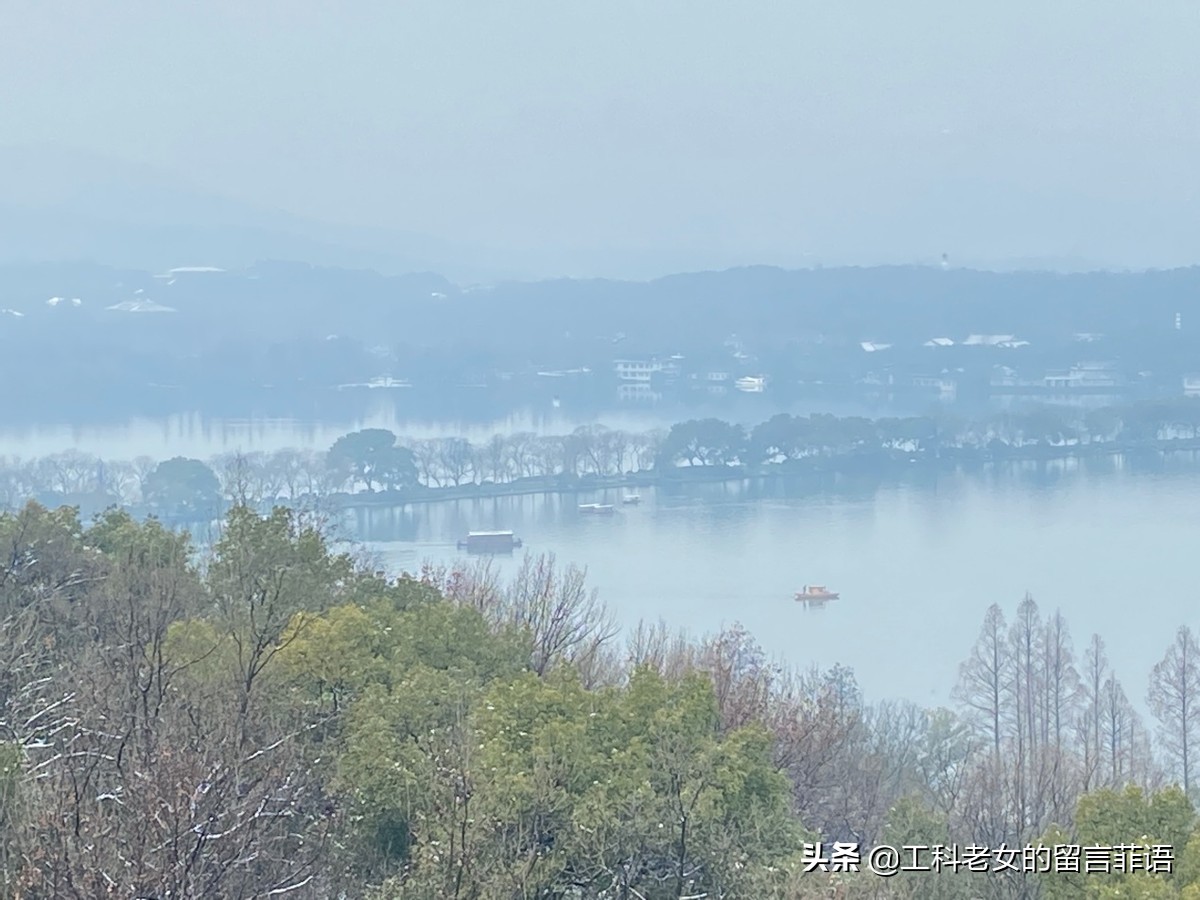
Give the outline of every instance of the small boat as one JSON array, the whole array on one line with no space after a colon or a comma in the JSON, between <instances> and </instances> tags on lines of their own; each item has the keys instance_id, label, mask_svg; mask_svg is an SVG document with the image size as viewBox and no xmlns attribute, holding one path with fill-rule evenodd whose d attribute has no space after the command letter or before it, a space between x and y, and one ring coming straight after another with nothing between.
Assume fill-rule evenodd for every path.
<instances>
[{"instance_id":1,"label":"small boat","mask_svg":"<svg viewBox=\"0 0 1200 900\"><path fill-rule=\"evenodd\" d=\"M839 598L839 593L829 591L824 585L805 585L801 591L796 593L795 600L799 602L822 602Z\"/></svg>"},{"instance_id":2,"label":"small boat","mask_svg":"<svg viewBox=\"0 0 1200 900\"><path fill-rule=\"evenodd\" d=\"M514 550L522 547L522 540L516 537L512 531L473 531L468 534L466 539L457 542L457 548L461 550L465 549L469 553L485 554L510 553Z\"/></svg>"},{"instance_id":3,"label":"small boat","mask_svg":"<svg viewBox=\"0 0 1200 900\"><path fill-rule=\"evenodd\" d=\"M623 496L622 501L623 505L636 505L640 503L640 495L636 493L628 493Z\"/></svg>"},{"instance_id":4,"label":"small boat","mask_svg":"<svg viewBox=\"0 0 1200 900\"><path fill-rule=\"evenodd\" d=\"M592 503L588 504L583 504L578 507L578 511L582 514L611 515L615 510L615 507L611 504L605 504Z\"/></svg>"}]
</instances>

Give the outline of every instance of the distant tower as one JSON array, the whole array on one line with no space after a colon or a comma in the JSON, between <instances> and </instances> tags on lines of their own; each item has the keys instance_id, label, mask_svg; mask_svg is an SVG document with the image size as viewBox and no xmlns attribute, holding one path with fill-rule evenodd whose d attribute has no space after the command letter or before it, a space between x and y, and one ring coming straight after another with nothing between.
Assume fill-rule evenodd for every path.
<instances>
[{"instance_id":1,"label":"distant tower","mask_svg":"<svg viewBox=\"0 0 1200 900\"><path fill-rule=\"evenodd\" d=\"M1174 322L1174 326L1175 330L1180 331L1181 327L1182 317L1181 312L1176 312Z\"/></svg>"}]
</instances>

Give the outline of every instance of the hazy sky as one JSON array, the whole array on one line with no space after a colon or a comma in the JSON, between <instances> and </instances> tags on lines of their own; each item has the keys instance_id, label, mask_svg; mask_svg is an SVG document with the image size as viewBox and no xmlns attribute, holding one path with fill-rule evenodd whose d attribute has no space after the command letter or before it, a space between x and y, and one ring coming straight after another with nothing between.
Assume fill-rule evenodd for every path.
<instances>
[{"instance_id":1,"label":"hazy sky","mask_svg":"<svg viewBox=\"0 0 1200 900\"><path fill-rule=\"evenodd\" d=\"M331 222L398 227L510 250L553 267L603 270L606 254L667 260L691 252L717 264L935 260L944 252L962 262L1074 256L1110 265L1168 265L1200 261L1200 52L1200 5L1193 0L1053 0L857 2L853 0L536 2L235 0L1 1L0 16L0 143L64 145L160 166L233 197Z\"/></svg>"}]
</instances>

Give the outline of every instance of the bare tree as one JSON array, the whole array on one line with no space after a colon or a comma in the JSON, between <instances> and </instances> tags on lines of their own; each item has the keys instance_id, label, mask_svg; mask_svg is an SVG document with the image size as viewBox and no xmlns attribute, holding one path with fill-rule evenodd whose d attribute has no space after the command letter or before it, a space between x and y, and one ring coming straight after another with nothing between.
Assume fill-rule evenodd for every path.
<instances>
[{"instance_id":1,"label":"bare tree","mask_svg":"<svg viewBox=\"0 0 1200 900\"><path fill-rule=\"evenodd\" d=\"M69 450L61 453L43 457L37 461L36 468L38 481L46 490L68 496L94 492L97 488L97 477L100 461L97 457L75 450Z\"/></svg>"},{"instance_id":2,"label":"bare tree","mask_svg":"<svg viewBox=\"0 0 1200 900\"><path fill-rule=\"evenodd\" d=\"M500 621L526 631L532 642L532 667L540 676L561 662L586 667L594 655L617 634L617 630L611 614L598 599L597 591L586 586L586 570L572 565L560 569L553 554L534 555L526 553L519 569L504 591L496 614Z\"/></svg>"},{"instance_id":3,"label":"bare tree","mask_svg":"<svg viewBox=\"0 0 1200 900\"><path fill-rule=\"evenodd\" d=\"M1103 753L1102 729L1104 686L1109 679L1110 673L1103 639L1098 635L1093 635L1084 659L1084 669L1081 680L1082 708L1078 716L1078 730L1082 752L1082 787L1084 791L1090 790L1099 782Z\"/></svg>"},{"instance_id":4,"label":"bare tree","mask_svg":"<svg viewBox=\"0 0 1200 900\"><path fill-rule=\"evenodd\" d=\"M124 461L116 461L103 464L103 482L102 489L113 495L123 503L128 504L133 503L137 497L138 481L137 474L131 463Z\"/></svg>"},{"instance_id":5,"label":"bare tree","mask_svg":"<svg viewBox=\"0 0 1200 900\"><path fill-rule=\"evenodd\" d=\"M663 619L650 626L642 619L630 632L627 639L626 658L626 669L630 671L644 667L650 668L670 679L676 679L695 668L696 648L689 640L684 630L671 630Z\"/></svg>"},{"instance_id":6,"label":"bare tree","mask_svg":"<svg viewBox=\"0 0 1200 900\"><path fill-rule=\"evenodd\" d=\"M137 482L139 498L145 501L147 480L157 467L157 461L150 457L142 455L134 458L131 462Z\"/></svg>"},{"instance_id":7,"label":"bare tree","mask_svg":"<svg viewBox=\"0 0 1200 900\"><path fill-rule=\"evenodd\" d=\"M445 566L427 562L422 564L419 576L421 581L437 589L440 595L452 603L470 607L493 620L498 619L497 611L503 603L503 588L500 583L498 571L491 557L480 557L465 565Z\"/></svg>"},{"instance_id":8,"label":"bare tree","mask_svg":"<svg viewBox=\"0 0 1200 900\"><path fill-rule=\"evenodd\" d=\"M612 465L614 474L622 474L631 470L636 464L635 443L627 432L617 429L611 429L605 435L607 453Z\"/></svg>"},{"instance_id":9,"label":"bare tree","mask_svg":"<svg viewBox=\"0 0 1200 900\"><path fill-rule=\"evenodd\" d=\"M449 437L436 440L436 459L441 472L445 473L453 485L458 486L475 478L474 457L471 445L466 439L459 437Z\"/></svg>"},{"instance_id":10,"label":"bare tree","mask_svg":"<svg viewBox=\"0 0 1200 900\"><path fill-rule=\"evenodd\" d=\"M666 439L667 433L661 429L657 429L640 436L636 452L637 467L641 472L653 469L660 450Z\"/></svg>"},{"instance_id":11,"label":"bare tree","mask_svg":"<svg viewBox=\"0 0 1200 900\"><path fill-rule=\"evenodd\" d=\"M542 474L538 466L537 454L536 450L538 439L534 433L523 432L508 437L507 446L511 468L517 478L533 477Z\"/></svg>"},{"instance_id":12,"label":"bare tree","mask_svg":"<svg viewBox=\"0 0 1200 900\"><path fill-rule=\"evenodd\" d=\"M1180 626L1174 641L1163 658L1152 670L1147 701L1160 726L1159 735L1161 744L1169 760L1181 776L1184 791L1190 795L1192 767L1200 722L1200 652L1194 635L1187 626Z\"/></svg>"},{"instance_id":13,"label":"bare tree","mask_svg":"<svg viewBox=\"0 0 1200 900\"><path fill-rule=\"evenodd\" d=\"M420 474L421 482L430 487L439 487L443 485L443 470L441 466L439 454L439 441L435 439L419 439L411 442L410 446Z\"/></svg>"},{"instance_id":14,"label":"bare tree","mask_svg":"<svg viewBox=\"0 0 1200 900\"><path fill-rule=\"evenodd\" d=\"M940 709L925 713L925 727L918 741L915 765L919 773L922 789L932 808L949 818L959 807L966 785L978 740L972 736L970 727L948 710Z\"/></svg>"},{"instance_id":15,"label":"bare tree","mask_svg":"<svg viewBox=\"0 0 1200 900\"><path fill-rule=\"evenodd\" d=\"M582 425L569 436L568 441L580 470L584 472L590 471L598 475L604 476L620 472L626 439L622 433L613 431L602 425Z\"/></svg>"},{"instance_id":16,"label":"bare tree","mask_svg":"<svg viewBox=\"0 0 1200 900\"><path fill-rule=\"evenodd\" d=\"M1140 729L1137 713L1132 707L1118 681L1110 676L1105 682L1102 691L1102 702L1100 707L1101 731L1105 751L1108 785L1118 789L1133 780L1137 765L1137 755L1140 748L1136 742Z\"/></svg>"},{"instance_id":17,"label":"bare tree","mask_svg":"<svg viewBox=\"0 0 1200 900\"><path fill-rule=\"evenodd\" d=\"M581 426L572 433L561 438L559 442L560 459L563 473L575 476L586 473L591 465L591 454L593 443L593 437L591 431L585 426Z\"/></svg>"},{"instance_id":18,"label":"bare tree","mask_svg":"<svg viewBox=\"0 0 1200 900\"><path fill-rule=\"evenodd\" d=\"M836 667L828 672L812 671L794 676L779 690L769 726L775 736L776 763L792 782L794 802L798 815L810 827L818 829L830 840L865 840L868 824L861 814L872 798L855 796L863 787L861 776L849 774L846 767L868 736L864 724L864 711L858 691L848 671Z\"/></svg>"},{"instance_id":19,"label":"bare tree","mask_svg":"<svg viewBox=\"0 0 1200 900\"><path fill-rule=\"evenodd\" d=\"M723 728L730 730L755 722L765 720L776 684L782 673L778 666L769 664L762 649L745 628L738 623L702 641L697 652L695 662L696 668L708 675L712 683Z\"/></svg>"},{"instance_id":20,"label":"bare tree","mask_svg":"<svg viewBox=\"0 0 1200 900\"><path fill-rule=\"evenodd\" d=\"M1042 715L1044 723L1043 741L1060 755L1066 752L1069 746L1070 727L1076 717L1075 713L1080 695L1079 674L1075 666L1069 631L1061 612L1057 612L1047 620L1043 644L1045 656L1045 701Z\"/></svg>"},{"instance_id":21,"label":"bare tree","mask_svg":"<svg viewBox=\"0 0 1200 900\"><path fill-rule=\"evenodd\" d=\"M17 457L0 457L0 509L16 509L36 491L33 463L24 461Z\"/></svg>"},{"instance_id":22,"label":"bare tree","mask_svg":"<svg viewBox=\"0 0 1200 900\"><path fill-rule=\"evenodd\" d=\"M480 472L498 485L509 480L511 470L510 457L508 443L502 435L497 434L493 436L481 453Z\"/></svg>"},{"instance_id":23,"label":"bare tree","mask_svg":"<svg viewBox=\"0 0 1200 900\"><path fill-rule=\"evenodd\" d=\"M960 666L959 682L954 691L954 698L972 710L972 717L981 733L986 735L994 757L999 758L1002 744L1005 701L1013 683L1011 651L1003 612L996 603L988 608L980 634L969 659Z\"/></svg>"},{"instance_id":24,"label":"bare tree","mask_svg":"<svg viewBox=\"0 0 1200 900\"><path fill-rule=\"evenodd\" d=\"M545 436L538 439L535 448L536 465L543 476L551 476L562 473L567 473L570 465L566 438L552 436Z\"/></svg>"},{"instance_id":25,"label":"bare tree","mask_svg":"<svg viewBox=\"0 0 1200 900\"><path fill-rule=\"evenodd\" d=\"M222 494L231 504L244 506L257 503L261 498L256 491L251 459L239 451L214 459L214 467L221 484Z\"/></svg>"},{"instance_id":26,"label":"bare tree","mask_svg":"<svg viewBox=\"0 0 1200 900\"><path fill-rule=\"evenodd\" d=\"M21 765L0 851L6 895L87 898L102 896L169 896L182 898L264 896L316 883L325 817L319 781L297 753L288 722L260 719L255 730L261 739L240 747L233 740L243 729L225 691L202 677L187 684L189 661L170 650L172 627L208 607L186 539L152 523L140 527L122 514L109 515L84 537L70 514L30 506L16 517L0 520L0 541L9 564L0 574L0 741L21 748Z\"/></svg>"},{"instance_id":27,"label":"bare tree","mask_svg":"<svg viewBox=\"0 0 1200 900\"><path fill-rule=\"evenodd\" d=\"M266 464L274 473L281 492L285 494L289 501L297 501L303 492L303 488L306 477L306 460L303 452L293 449L282 449L269 454Z\"/></svg>"}]
</instances>

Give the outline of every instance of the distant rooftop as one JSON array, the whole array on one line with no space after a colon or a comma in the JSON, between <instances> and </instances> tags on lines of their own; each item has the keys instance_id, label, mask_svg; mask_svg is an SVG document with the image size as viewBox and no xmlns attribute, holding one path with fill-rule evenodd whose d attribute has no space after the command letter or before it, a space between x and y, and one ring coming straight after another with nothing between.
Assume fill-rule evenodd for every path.
<instances>
[{"instance_id":1,"label":"distant rooftop","mask_svg":"<svg viewBox=\"0 0 1200 900\"><path fill-rule=\"evenodd\" d=\"M137 313L150 312L175 312L175 309L154 302L149 300L130 300L106 307L109 310Z\"/></svg>"},{"instance_id":2,"label":"distant rooftop","mask_svg":"<svg viewBox=\"0 0 1200 900\"><path fill-rule=\"evenodd\" d=\"M997 346L1013 342L1015 336L1010 334L1006 335L976 334L970 334L963 343L970 346Z\"/></svg>"}]
</instances>

